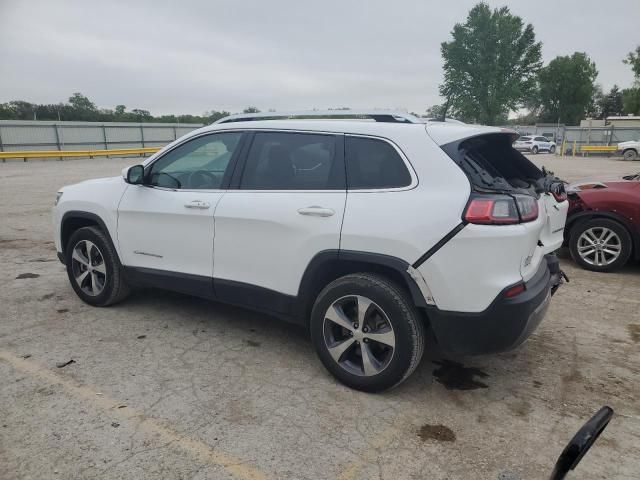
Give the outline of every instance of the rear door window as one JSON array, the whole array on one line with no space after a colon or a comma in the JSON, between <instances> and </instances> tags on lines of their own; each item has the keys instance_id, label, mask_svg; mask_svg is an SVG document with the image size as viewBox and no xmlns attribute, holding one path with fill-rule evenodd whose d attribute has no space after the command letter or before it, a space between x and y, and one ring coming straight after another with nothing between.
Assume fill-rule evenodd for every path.
<instances>
[{"instance_id":1,"label":"rear door window","mask_svg":"<svg viewBox=\"0 0 640 480\"><path fill-rule=\"evenodd\" d=\"M345 177L343 157L338 148L338 143L336 135L278 132L257 132L254 137L251 147L248 153L240 184L240 189L257 190L328 190L345 189Z\"/></svg>"},{"instance_id":2,"label":"rear door window","mask_svg":"<svg viewBox=\"0 0 640 480\"><path fill-rule=\"evenodd\" d=\"M364 137L347 136L345 140L345 157L347 169L347 181L349 189L380 189L405 187L411 184L412 179L405 163L393 146L387 142L379 139Z\"/></svg>"}]
</instances>

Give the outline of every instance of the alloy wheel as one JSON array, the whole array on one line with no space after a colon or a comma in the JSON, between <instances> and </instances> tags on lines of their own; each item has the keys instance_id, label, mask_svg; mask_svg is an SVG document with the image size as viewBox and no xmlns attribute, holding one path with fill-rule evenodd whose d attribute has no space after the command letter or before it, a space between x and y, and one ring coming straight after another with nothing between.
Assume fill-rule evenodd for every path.
<instances>
[{"instance_id":1,"label":"alloy wheel","mask_svg":"<svg viewBox=\"0 0 640 480\"><path fill-rule=\"evenodd\" d=\"M96 245L88 240L81 240L74 246L71 259L72 263L72 273L75 281L79 288L86 294L92 296L97 296L104 290L107 279L106 267L102 253Z\"/></svg>"},{"instance_id":2,"label":"alloy wheel","mask_svg":"<svg viewBox=\"0 0 640 480\"><path fill-rule=\"evenodd\" d=\"M340 298L331 304L325 313L323 327L324 341L329 353L335 362L342 368L352 374L362 376L371 376L379 374L389 366L395 350L396 339L394 331L387 315L382 308L368 298L360 295L351 295Z\"/></svg>"},{"instance_id":3,"label":"alloy wheel","mask_svg":"<svg viewBox=\"0 0 640 480\"><path fill-rule=\"evenodd\" d=\"M605 227L593 227L584 231L578 239L577 246L577 251L583 261L591 265L598 266L606 266L611 264L617 260L622 251L622 243L620 238L617 233L610 229Z\"/></svg>"}]
</instances>

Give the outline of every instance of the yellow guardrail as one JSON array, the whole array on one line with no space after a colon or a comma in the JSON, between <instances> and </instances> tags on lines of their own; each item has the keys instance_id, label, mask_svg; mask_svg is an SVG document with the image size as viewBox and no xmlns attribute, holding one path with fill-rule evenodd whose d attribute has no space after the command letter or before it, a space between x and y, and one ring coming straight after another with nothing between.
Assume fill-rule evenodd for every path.
<instances>
[{"instance_id":1,"label":"yellow guardrail","mask_svg":"<svg viewBox=\"0 0 640 480\"><path fill-rule=\"evenodd\" d=\"M581 152L614 152L617 150L617 146L593 145L585 145L579 147Z\"/></svg>"},{"instance_id":2,"label":"yellow guardrail","mask_svg":"<svg viewBox=\"0 0 640 480\"><path fill-rule=\"evenodd\" d=\"M60 151L56 150L28 151L10 151L0 152L0 159L15 158L22 158L26 161L29 158L45 158L78 157L87 157L91 158L100 156L123 155L150 154L159 151L161 147L150 147L148 148L107 149L105 150L72 150Z\"/></svg>"}]
</instances>

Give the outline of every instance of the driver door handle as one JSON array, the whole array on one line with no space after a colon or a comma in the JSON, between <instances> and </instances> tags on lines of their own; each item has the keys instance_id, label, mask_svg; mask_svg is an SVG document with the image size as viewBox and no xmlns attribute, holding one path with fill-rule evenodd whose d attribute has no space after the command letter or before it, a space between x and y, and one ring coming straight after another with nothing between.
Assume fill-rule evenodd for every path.
<instances>
[{"instance_id":1,"label":"driver door handle","mask_svg":"<svg viewBox=\"0 0 640 480\"><path fill-rule=\"evenodd\" d=\"M207 202L198 200L194 200L184 205L186 208L193 209L206 209L210 208L210 204Z\"/></svg>"},{"instance_id":2,"label":"driver door handle","mask_svg":"<svg viewBox=\"0 0 640 480\"><path fill-rule=\"evenodd\" d=\"M325 217L329 217L335 214L335 212L333 209L325 208L318 206L309 206L311 207L302 208L298 209L298 213L302 215L311 216Z\"/></svg>"}]
</instances>

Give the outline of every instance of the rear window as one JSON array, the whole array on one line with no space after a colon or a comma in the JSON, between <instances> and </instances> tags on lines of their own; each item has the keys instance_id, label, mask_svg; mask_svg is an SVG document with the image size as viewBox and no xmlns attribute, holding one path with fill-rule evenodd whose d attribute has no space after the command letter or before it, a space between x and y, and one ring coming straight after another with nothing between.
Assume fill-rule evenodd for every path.
<instances>
[{"instance_id":1,"label":"rear window","mask_svg":"<svg viewBox=\"0 0 640 480\"><path fill-rule=\"evenodd\" d=\"M542 172L533 163L512 147L512 138L510 134L488 134L445 145L443 149L464 171L473 185L481 189L500 190L530 189L535 188L535 182L543 176Z\"/></svg>"},{"instance_id":2,"label":"rear window","mask_svg":"<svg viewBox=\"0 0 640 480\"><path fill-rule=\"evenodd\" d=\"M411 184L411 176L403 160L393 146L384 140L362 137L349 137L345 138L345 147L347 171L347 181L349 189L374 189L407 187Z\"/></svg>"},{"instance_id":3,"label":"rear window","mask_svg":"<svg viewBox=\"0 0 640 480\"><path fill-rule=\"evenodd\" d=\"M530 141L531 139L531 137L522 137L517 140L521 141Z\"/></svg>"}]
</instances>

